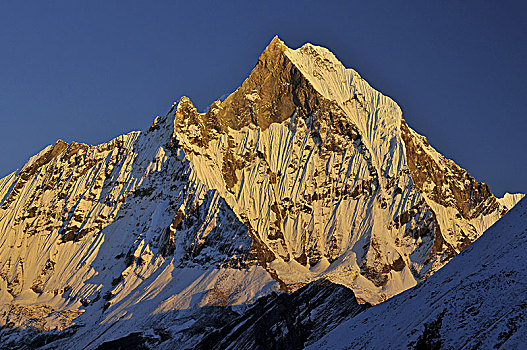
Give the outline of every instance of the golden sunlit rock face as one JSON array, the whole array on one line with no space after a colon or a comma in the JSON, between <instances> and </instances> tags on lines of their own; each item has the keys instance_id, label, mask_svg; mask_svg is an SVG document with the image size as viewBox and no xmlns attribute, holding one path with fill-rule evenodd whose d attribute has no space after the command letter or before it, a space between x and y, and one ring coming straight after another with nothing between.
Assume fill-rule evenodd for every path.
<instances>
[{"instance_id":1,"label":"golden sunlit rock face","mask_svg":"<svg viewBox=\"0 0 527 350\"><path fill-rule=\"evenodd\" d=\"M97 146L59 141L30 159L23 169L0 180L0 322L5 325L44 330L78 327L77 334L61 333L79 347L94 347L111 340L106 329L116 323L122 336L152 328L153 335L131 336L130 341L156 346L171 338L175 347L206 346L217 340L214 335L203 338L196 329L226 327L240 316L230 306L268 305L256 312L267 320L269 309L295 307L287 312L293 315L302 307L326 315L301 338L284 337L282 345L296 347L312 336L321 336L346 315L360 312L406 290L441 268L517 203L522 194L496 199L486 185L434 150L423 137L408 127L396 102L372 88L356 71L344 67L328 49L308 44L293 51L277 37L268 45L245 83L223 101L215 101L206 113L199 113L190 100L183 96L164 117L157 117L147 130L127 134ZM305 312L292 329L300 330L311 319ZM199 319L184 338L180 333L189 319ZM336 318L323 311L324 305L334 305ZM272 292L293 293L286 302ZM350 299L351 304L339 303L340 298Z\"/></svg>"}]
</instances>

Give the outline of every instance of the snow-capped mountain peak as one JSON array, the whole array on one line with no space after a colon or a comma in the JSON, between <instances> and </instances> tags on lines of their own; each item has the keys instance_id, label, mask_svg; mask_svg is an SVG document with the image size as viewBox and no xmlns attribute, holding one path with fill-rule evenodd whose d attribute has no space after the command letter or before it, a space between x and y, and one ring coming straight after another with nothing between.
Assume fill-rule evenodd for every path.
<instances>
[{"instance_id":1,"label":"snow-capped mountain peak","mask_svg":"<svg viewBox=\"0 0 527 350\"><path fill-rule=\"evenodd\" d=\"M477 238L521 199L522 195L509 195L497 200L486 185L473 179L467 172L435 151L426 139L408 127L396 102L375 90L352 69L345 68L329 50L309 44L293 51L276 36L260 57L250 75L239 88L223 101L215 101L206 113L199 113L188 97L179 98L165 116L157 117L146 131L130 133L96 146L58 141L30 159L23 169L0 180L0 294L4 325L31 326L36 312L42 321L36 326L45 329L68 327L72 322L86 326L77 343L79 347L93 346L91 331L102 343L107 326L126 320L131 328L147 316L176 313L204 306L247 305L272 291L292 292L313 281L328 281L350 288L360 303L377 304L409 288L433 273Z\"/></svg>"}]
</instances>

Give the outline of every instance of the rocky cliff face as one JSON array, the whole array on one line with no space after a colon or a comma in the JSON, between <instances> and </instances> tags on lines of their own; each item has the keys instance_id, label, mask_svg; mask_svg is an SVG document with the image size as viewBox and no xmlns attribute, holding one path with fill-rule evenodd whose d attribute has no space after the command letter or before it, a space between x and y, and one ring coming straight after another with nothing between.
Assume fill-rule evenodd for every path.
<instances>
[{"instance_id":1,"label":"rocky cliff face","mask_svg":"<svg viewBox=\"0 0 527 350\"><path fill-rule=\"evenodd\" d=\"M143 132L134 132L98 146L57 142L29 160L22 170L0 179L0 299L3 305L2 322L20 326L20 311L12 305L46 305L49 327L68 327L72 318L56 316L73 311L84 314L74 321L100 335L120 320L198 307L247 304L272 291L293 291L310 282L323 279L351 288L359 302L376 304L412 286L441 267L484 232L522 197L514 195L497 201L485 184L475 180L464 170L435 151L424 138L408 127L396 102L373 89L357 72L345 68L329 50L308 44L293 51L276 37L262 54L248 80L224 101L216 101L206 113L199 113L188 98L181 98L164 117L159 117Z\"/></svg>"},{"instance_id":2,"label":"rocky cliff face","mask_svg":"<svg viewBox=\"0 0 527 350\"><path fill-rule=\"evenodd\" d=\"M328 334L306 348L313 349L376 349L380 348L403 349L457 349L461 348L474 349L521 349L527 340L527 307L524 296L527 290L525 262L527 258L527 203L525 198L501 220L490 228L484 235L452 260L442 269L418 286L364 312L349 317Z\"/></svg>"},{"instance_id":3,"label":"rocky cliff face","mask_svg":"<svg viewBox=\"0 0 527 350\"><path fill-rule=\"evenodd\" d=\"M365 304L358 304L351 290L343 286L331 283L323 280L319 280L305 286L290 294L283 293L279 294L274 293L260 299L241 315L216 330L209 333L196 345L195 349L226 349L230 348L245 349L302 349L309 343L320 338L336 327L345 318L354 316L367 309L369 305Z\"/></svg>"}]
</instances>

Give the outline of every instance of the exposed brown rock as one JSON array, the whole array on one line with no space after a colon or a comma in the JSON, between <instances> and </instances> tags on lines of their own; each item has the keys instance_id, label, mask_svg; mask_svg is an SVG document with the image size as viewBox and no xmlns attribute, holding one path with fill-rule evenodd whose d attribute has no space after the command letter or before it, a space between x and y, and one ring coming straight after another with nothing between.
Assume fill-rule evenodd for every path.
<instances>
[{"instance_id":1,"label":"exposed brown rock","mask_svg":"<svg viewBox=\"0 0 527 350\"><path fill-rule=\"evenodd\" d=\"M461 168L451 161L445 159L445 164L448 164L446 171L430 156L414 138L406 122L402 119L401 124L401 135L406 148L407 161L412 179L421 192L425 192L430 199L446 207L454 207L459 211L463 218L468 219L474 218L481 214L488 214L497 208L498 204L494 196L490 191L488 185L483 182L479 182L472 177L467 171ZM432 183L435 185L431 193L426 192L426 183ZM421 136L425 145L428 145L427 139Z\"/></svg>"},{"instance_id":2,"label":"exposed brown rock","mask_svg":"<svg viewBox=\"0 0 527 350\"><path fill-rule=\"evenodd\" d=\"M7 209L12 202L14 201L21 190L30 178L43 166L47 164L57 157L68 147L67 143L59 139L51 148L37 159L29 166L20 172L19 179L10 192L2 204L2 209Z\"/></svg>"}]
</instances>

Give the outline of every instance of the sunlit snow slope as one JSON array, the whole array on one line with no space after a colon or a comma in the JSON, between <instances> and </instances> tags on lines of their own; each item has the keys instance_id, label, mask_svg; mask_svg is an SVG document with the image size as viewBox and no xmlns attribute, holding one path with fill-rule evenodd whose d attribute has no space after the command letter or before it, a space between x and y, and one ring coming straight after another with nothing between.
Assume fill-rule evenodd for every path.
<instances>
[{"instance_id":1,"label":"sunlit snow slope","mask_svg":"<svg viewBox=\"0 0 527 350\"><path fill-rule=\"evenodd\" d=\"M351 288L359 301L376 304L411 287L434 272L471 243L521 198L521 194L496 200L485 183L476 181L464 170L435 151L426 140L407 126L396 103L374 89L353 70L345 68L327 49L307 44L293 51L276 37L262 54L247 81L224 101L216 101L206 113L198 113L188 98L181 98L164 117L158 117L146 131L126 134L98 147L59 141L37 154L20 170L0 179L0 324L47 329L67 327L72 322L88 328L124 320L205 306L247 304L272 291L294 291L305 284L322 278Z\"/></svg>"},{"instance_id":2,"label":"sunlit snow slope","mask_svg":"<svg viewBox=\"0 0 527 350\"><path fill-rule=\"evenodd\" d=\"M316 343L311 346L312 349L405 349L411 348L480 349L502 348L513 349L523 349L527 341L527 305L524 300L527 290L527 200L521 202L474 243L451 261L441 270L418 286L383 303L367 310L344 322Z\"/></svg>"}]
</instances>

